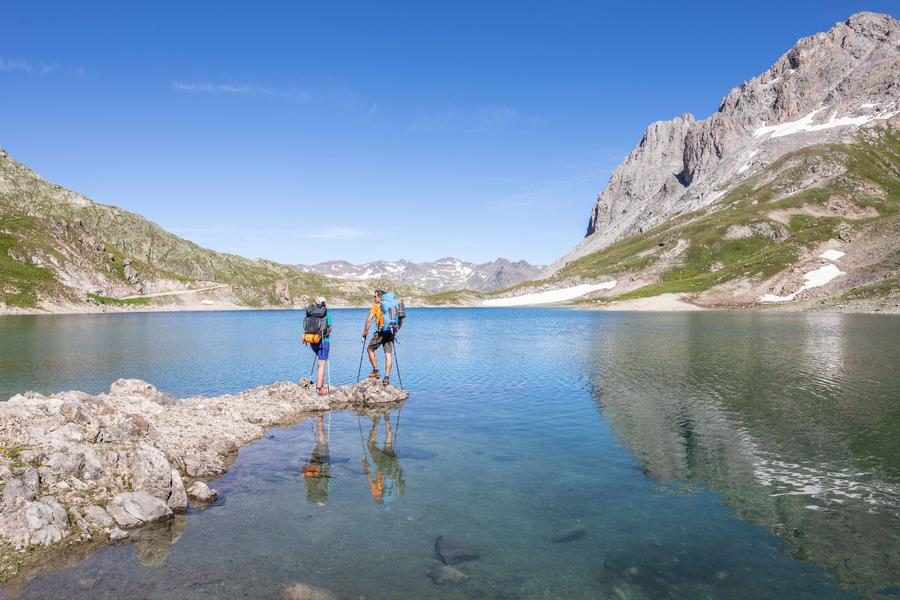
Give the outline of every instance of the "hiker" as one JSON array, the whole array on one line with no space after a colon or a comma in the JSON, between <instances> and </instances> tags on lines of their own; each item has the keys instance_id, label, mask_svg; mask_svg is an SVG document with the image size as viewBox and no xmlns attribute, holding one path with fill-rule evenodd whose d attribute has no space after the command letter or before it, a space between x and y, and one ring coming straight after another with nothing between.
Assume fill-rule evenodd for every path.
<instances>
[{"instance_id":1,"label":"hiker","mask_svg":"<svg viewBox=\"0 0 900 600\"><path fill-rule=\"evenodd\" d=\"M383 380L385 385L389 385L392 366L394 338L395 332L400 328L399 309L400 303L398 303L394 294L387 293L382 290L375 290L373 296L374 300L362 334L363 344L367 340L370 325L374 318L376 329L367 349L372 368L369 378L378 380L379 374L375 351L383 345L385 357L385 376ZM385 314L385 304L390 314Z\"/></svg>"},{"instance_id":2,"label":"hiker","mask_svg":"<svg viewBox=\"0 0 900 600\"><path fill-rule=\"evenodd\" d=\"M330 336L332 329L331 316L327 310L325 297L317 297L314 304L307 307L304 328L303 343L309 345L317 357L318 368L316 380L316 389L319 395L327 395L330 390L324 383L326 369L330 348Z\"/></svg>"},{"instance_id":3,"label":"hiker","mask_svg":"<svg viewBox=\"0 0 900 600\"><path fill-rule=\"evenodd\" d=\"M323 415L317 415L317 427L316 444L311 454L309 461L301 467L301 471L307 491L307 500L320 506L325 505L331 482L330 466L329 462L330 454L324 424L324 419Z\"/></svg>"},{"instance_id":4,"label":"hiker","mask_svg":"<svg viewBox=\"0 0 900 600\"><path fill-rule=\"evenodd\" d=\"M396 497L405 493L405 481L403 477L403 471L395 452L395 440L390 421L390 412L385 412L381 417L376 416L372 418L372 425L367 444L368 451L376 467L376 472L374 479L370 473L368 459L363 457L363 467L371 494L376 503L382 505L386 510L390 510L392 504ZM385 440L381 450L377 446L377 428L380 418L384 418L385 428Z\"/></svg>"}]
</instances>

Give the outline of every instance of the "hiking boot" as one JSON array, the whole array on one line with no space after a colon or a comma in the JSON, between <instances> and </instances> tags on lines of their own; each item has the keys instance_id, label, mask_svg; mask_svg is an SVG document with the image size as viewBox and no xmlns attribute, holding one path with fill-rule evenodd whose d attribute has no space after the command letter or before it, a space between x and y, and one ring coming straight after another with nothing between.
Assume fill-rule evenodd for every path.
<instances>
[{"instance_id":1,"label":"hiking boot","mask_svg":"<svg viewBox=\"0 0 900 600\"><path fill-rule=\"evenodd\" d=\"M370 380L371 379L378 379L379 377L379 372L377 369L373 369L369 375Z\"/></svg>"},{"instance_id":2,"label":"hiking boot","mask_svg":"<svg viewBox=\"0 0 900 600\"><path fill-rule=\"evenodd\" d=\"M383 382L385 386L389 386L390 385L390 381L389 376L385 376L383 380Z\"/></svg>"}]
</instances>

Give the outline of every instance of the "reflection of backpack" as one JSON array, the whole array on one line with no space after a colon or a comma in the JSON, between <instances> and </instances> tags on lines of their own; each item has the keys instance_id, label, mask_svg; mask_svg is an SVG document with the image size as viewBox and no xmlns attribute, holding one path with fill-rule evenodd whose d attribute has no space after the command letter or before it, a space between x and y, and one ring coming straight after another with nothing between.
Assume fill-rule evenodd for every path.
<instances>
[{"instance_id":1,"label":"reflection of backpack","mask_svg":"<svg viewBox=\"0 0 900 600\"><path fill-rule=\"evenodd\" d=\"M303 343L305 344L321 342L327 331L327 307L312 304L307 307L304 322L304 328Z\"/></svg>"},{"instance_id":2,"label":"reflection of backpack","mask_svg":"<svg viewBox=\"0 0 900 600\"><path fill-rule=\"evenodd\" d=\"M398 301L396 295L392 293L385 293L381 299L381 309L383 322L380 331L385 332L393 332L399 329L399 316L400 310Z\"/></svg>"}]
</instances>

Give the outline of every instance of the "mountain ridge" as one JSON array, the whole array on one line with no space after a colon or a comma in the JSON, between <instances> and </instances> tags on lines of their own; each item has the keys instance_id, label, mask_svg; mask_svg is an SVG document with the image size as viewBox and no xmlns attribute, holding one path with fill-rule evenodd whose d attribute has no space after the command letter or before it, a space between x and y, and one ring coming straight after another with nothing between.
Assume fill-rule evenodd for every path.
<instances>
[{"instance_id":1,"label":"mountain ridge","mask_svg":"<svg viewBox=\"0 0 900 600\"><path fill-rule=\"evenodd\" d=\"M900 54L895 43L900 35L900 22L885 14L860 12L835 25L831 30L802 38L766 71L730 90L721 101L718 111L702 121L687 113L668 121L658 121L649 125L638 145L627 155L598 196L589 218L585 237L574 250L551 265L545 274L552 274L571 261L660 224L675 216L716 203L735 179L744 179L790 152L817 143L848 141L859 125L894 119L900 114Z\"/></svg>"},{"instance_id":2,"label":"mountain ridge","mask_svg":"<svg viewBox=\"0 0 900 600\"><path fill-rule=\"evenodd\" d=\"M363 281L378 278L387 278L435 293L464 289L483 292L506 288L534 278L542 271L543 267L531 265L525 261L513 261L503 258L480 264L465 261L452 257L445 257L431 262L414 262L403 259L396 261L378 260L357 265L343 260L326 261L312 265L295 265L302 270L344 279Z\"/></svg>"},{"instance_id":3,"label":"mountain ridge","mask_svg":"<svg viewBox=\"0 0 900 600\"><path fill-rule=\"evenodd\" d=\"M7 311L47 310L53 312L87 309L144 308L181 308L289 307L304 304L317 295L325 295L336 304L365 305L369 295L368 287L357 282L336 280L264 259L251 259L210 250L175 235L142 216L115 206L97 203L80 194L45 179L0 149L0 282L0 309ZM424 292L402 284L397 290L409 297L422 297ZM385 281L381 285L397 288L395 282Z\"/></svg>"}]
</instances>

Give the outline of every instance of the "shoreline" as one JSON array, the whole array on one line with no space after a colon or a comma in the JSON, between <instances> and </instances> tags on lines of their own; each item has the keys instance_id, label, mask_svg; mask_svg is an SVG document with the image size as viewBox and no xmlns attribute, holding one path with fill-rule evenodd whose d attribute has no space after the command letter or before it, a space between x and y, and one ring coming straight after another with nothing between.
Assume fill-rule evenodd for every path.
<instances>
[{"instance_id":1,"label":"shoreline","mask_svg":"<svg viewBox=\"0 0 900 600\"><path fill-rule=\"evenodd\" d=\"M205 482L226 473L241 448L258 440L272 427L294 425L306 418L334 410L364 411L399 406L410 394L398 388L371 381L333 388L329 396L318 396L311 382L277 382L229 395L175 399L142 380L120 379L113 383L108 393L93 395L78 391L60 392L46 396L33 392L17 394L0 404L0 480L3 484L0 506L0 584L39 572L44 560L55 556L64 559L76 550L131 539L138 543L145 525L170 522L191 505L202 508L214 499Z\"/></svg>"},{"instance_id":2,"label":"shoreline","mask_svg":"<svg viewBox=\"0 0 900 600\"><path fill-rule=\"evenodd\" d=\"M900 299L844 301L832 298L799 300L790 304L720 304L706 305L692 302L686 293L666 293L655 296L622 300L610 299L607 303L593 305L576 303L566 304L556 303L513 306L497 306L465 304L409 304L407 308L415 309L464 308L516 309L529 308L570 308L582 310L616 312L709 312L714 311L760 313L813 313L862 314L900 314ZM209 306L187 305L131 306L71 306L58 310L46 309L14 309L7 307L0 308L0 318L11 316L35 316L175 313L293 311L304 311L304 306L278 306L252 307L233 305ZM328 306L330 310L356 309L368 309L369 305Z\"/></svg>"}]
</instances>

